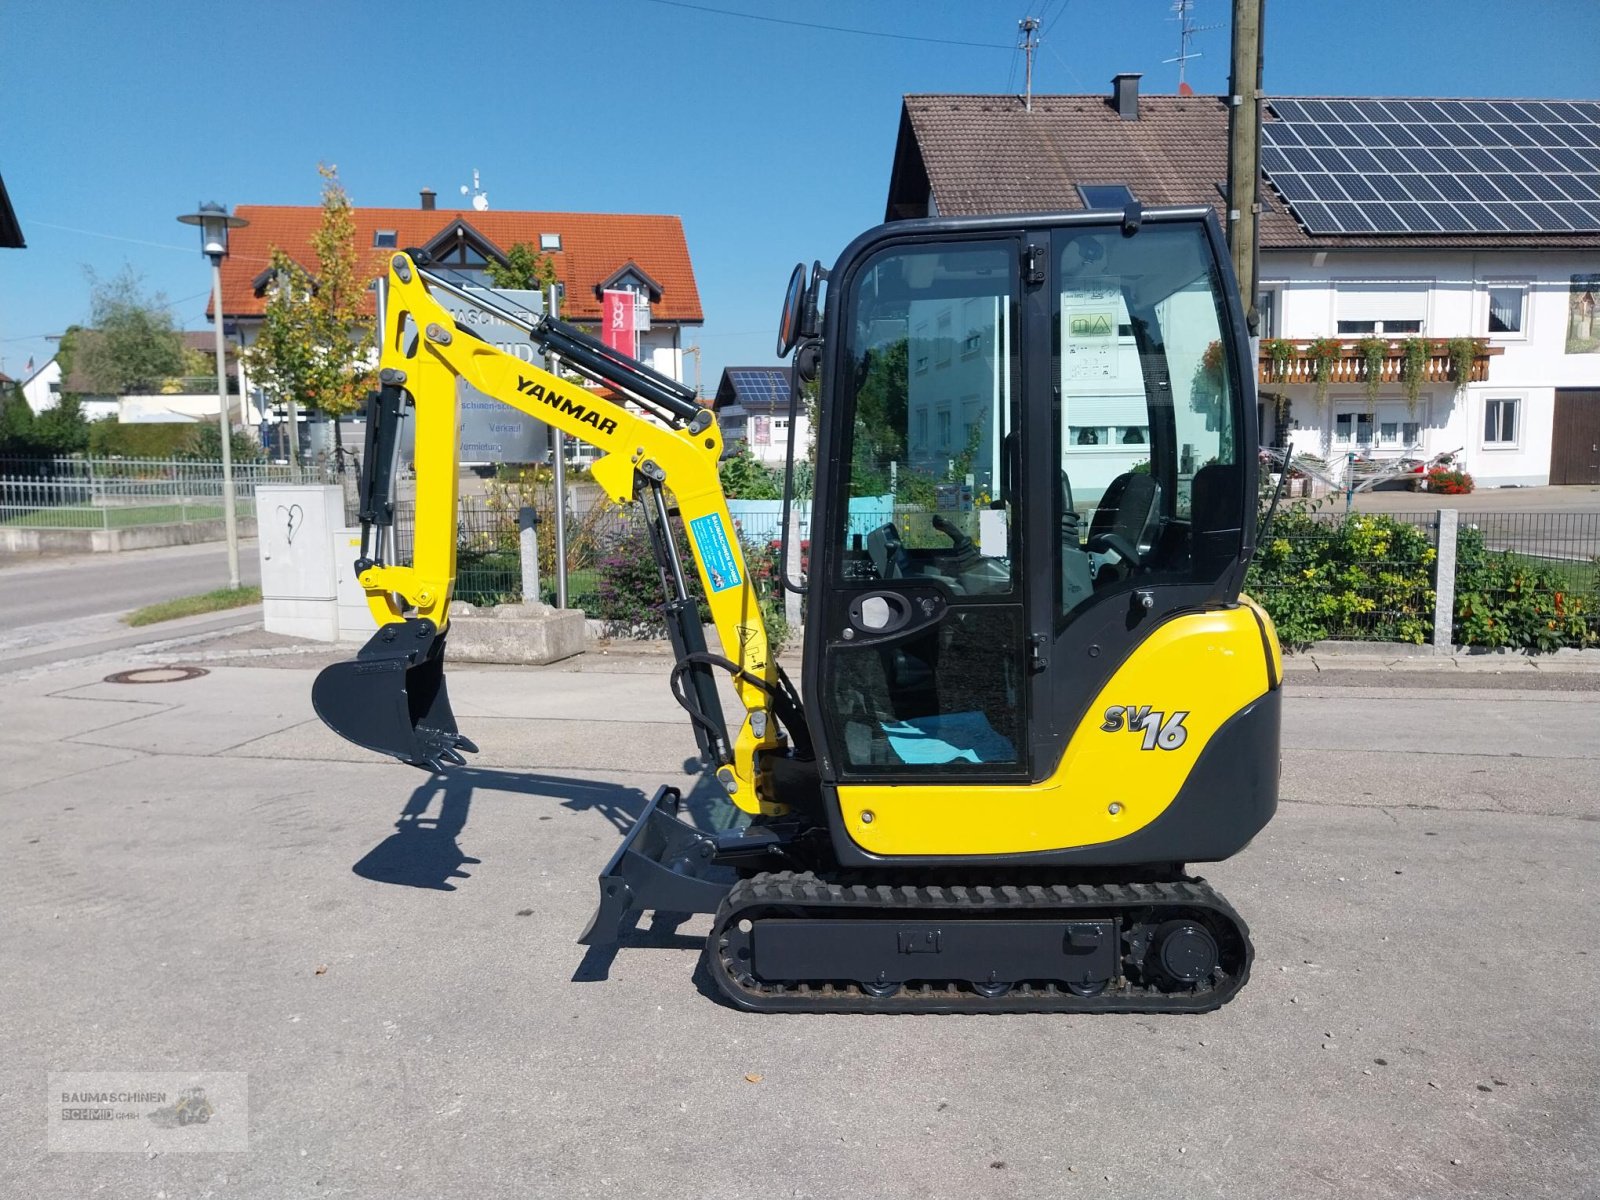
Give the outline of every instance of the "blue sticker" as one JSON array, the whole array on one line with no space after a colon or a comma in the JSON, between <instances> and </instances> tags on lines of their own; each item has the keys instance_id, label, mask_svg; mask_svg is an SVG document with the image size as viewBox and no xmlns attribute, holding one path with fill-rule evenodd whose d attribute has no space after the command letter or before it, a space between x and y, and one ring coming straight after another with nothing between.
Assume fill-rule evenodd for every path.
<instances>
[{"instance_id":1,"label":"blue sticker","mask_svg":"<svg viewBox=\"0 0 1600 1200\"><path fill-rule=\"evenodd\" d=\"M741 578L719 514L712 513L692 520L688 525L699 557L714 593L741 585Z\"/></svg>"}]
</instances>

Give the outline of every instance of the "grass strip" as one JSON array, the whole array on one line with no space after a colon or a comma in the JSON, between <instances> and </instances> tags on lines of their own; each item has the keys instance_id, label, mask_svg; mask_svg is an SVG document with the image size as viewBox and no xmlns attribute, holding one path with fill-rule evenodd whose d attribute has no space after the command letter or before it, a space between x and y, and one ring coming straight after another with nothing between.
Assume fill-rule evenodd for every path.
<instances>
[{"instance_id":1,"label":"grass strip","mask_svg":"<svg viewBox=\"0 0 1600 1200\"><path fill-rule=\"evenodd\" d=\"M257 586L246 586L235 589L224 588L197 595L175 599L142 607L123 619L129 626L143 626L180 618L261 603L261 589Z\"/></svg>"}]
</instances>

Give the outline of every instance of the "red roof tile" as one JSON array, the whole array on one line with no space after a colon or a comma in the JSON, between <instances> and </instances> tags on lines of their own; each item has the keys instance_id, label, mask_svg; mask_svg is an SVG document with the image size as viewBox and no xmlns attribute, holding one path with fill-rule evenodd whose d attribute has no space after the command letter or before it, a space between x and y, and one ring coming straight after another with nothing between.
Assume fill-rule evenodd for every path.
<instances>
[{"instance_id":1,"label":"red roof tile","mask_svg":"<svg viewBox=\"0 0 1600 1200\"><path fill-rule=\"evenodd\" d=\"M422 246L460 219L504 251L520 241L539 246L541 234L560 233L563 249L550 253L566 293L566 316L576 320L598 320L602 309L593 289L631 260L662 286L661 299L651 305L655 321L701 323L703 314L681 220L676 216L575 213L358 208L353 211L358 252L371 258L373 274L381 273L387 251L372 247L376 230L394 230L399 248ZM321 207L240 205L235 213L251 223L232 232L228 257L223 264L223 304L227 316L257 316L265 312L266 298L255 294L253 282L270 264L272 249L277 246L315 275L317 267L309 242L320 220Z\"/></svg>"}]
</instances>

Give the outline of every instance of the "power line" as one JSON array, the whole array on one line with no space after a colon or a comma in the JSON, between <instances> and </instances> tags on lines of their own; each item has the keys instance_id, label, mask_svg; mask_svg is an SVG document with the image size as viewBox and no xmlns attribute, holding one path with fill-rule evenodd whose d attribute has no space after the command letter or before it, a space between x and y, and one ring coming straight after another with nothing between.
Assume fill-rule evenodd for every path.
<instances>
[{"instance_id":1,"label":"power line","mask_svg":"<svg viewBox=\"0 0 1600 1200\"><path fill-rule=\"evenodd\" d=\"M975 42L895 33L815 23L724 9L678 0L643 0L658 5L756 21L829 32L942 45L1012 51L1016 48L1011 45Z\"/></svg>"},{"instance_id":2,"label":"power line","mask_svg":"<svg viewBox=\"0 0 1600 1200\"><path fill-rule=\"evenodd\" d=\"M212 295L212 289L208 287L205 291L174 300L147 306L158 310L173 309L197 299L208 298ZM0 339L0 344L6 344L26 341L49 340L61 337L60 333L41 333L34 335L25 335ZM29 222L30 226L41 224L40 222Z\"/></svg>"},{"instance_id":3,"label":"power line","mask_svg":"<svg viewBox=\"0 0 1600 1200\"><path fill-rule=\"evenodd\" d=\"M80 235L158 248L182 251L189 253L193 252L194 246L182 246L114 235L96 231L61 225L29 218L28 225L42 227Z\"/></svg>"}]
</instances>

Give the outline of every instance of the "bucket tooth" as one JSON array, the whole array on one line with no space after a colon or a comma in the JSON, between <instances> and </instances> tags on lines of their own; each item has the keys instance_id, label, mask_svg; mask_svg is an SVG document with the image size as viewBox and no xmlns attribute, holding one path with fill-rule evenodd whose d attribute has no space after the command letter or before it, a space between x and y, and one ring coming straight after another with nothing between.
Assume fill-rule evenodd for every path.
<instances>
[{"instance_id":1,"label":"bucket tooth","mask_svg":"<svg viewBox=\"0 0 1600 1200\"><path fill-rule=\"evenodd\" d=\"M358 745L437 772L447 763L459 765L465 761L456 749L477 750L471 742L459 734L448 696L443 670L446 635L427 619L410 618L379 629L352 661L333 664L323 670L314 683L312 697L315 711L328 727Z\"/></svg>"}]
</instances>

